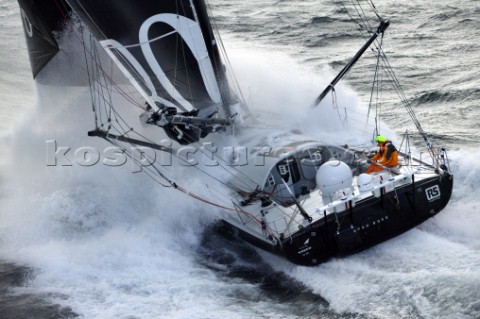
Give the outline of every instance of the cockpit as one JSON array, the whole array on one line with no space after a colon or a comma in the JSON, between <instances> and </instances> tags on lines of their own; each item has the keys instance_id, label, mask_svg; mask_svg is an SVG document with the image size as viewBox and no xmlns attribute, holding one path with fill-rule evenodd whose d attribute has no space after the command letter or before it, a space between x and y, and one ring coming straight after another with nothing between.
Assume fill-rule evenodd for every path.
<instances>
[{"instance_id":1,"label":"cockpit","mask_svg":"<svg viewBox=\"0 0 480 319\"><path fill-rule=\"evenodd\" d=\"M269 172L264 188L264 192L270 194L272 199L284 206L291 206L294 202L292 195L296 198L302 195L307 195L315 188L316 184L315 180L317 171L320 166L331 157L330 151L324 147L307 148L279 161Z\"/></svg>"}]
</instances>

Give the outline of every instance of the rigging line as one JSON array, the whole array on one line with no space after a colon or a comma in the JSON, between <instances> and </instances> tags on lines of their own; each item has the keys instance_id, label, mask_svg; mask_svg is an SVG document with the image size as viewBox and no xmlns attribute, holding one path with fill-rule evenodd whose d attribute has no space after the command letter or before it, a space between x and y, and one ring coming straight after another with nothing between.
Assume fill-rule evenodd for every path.
<instances>
[{"instance_id":1,"label":"rigging line","mask_svg":"<svg viewBox=\"0 0 480 319\"><path fill-rule=\"evenodd\" d=\"M365 39L369 39L369 35L368 33L372 31L370 26L369 25L365 20L367 18L365 14L364 13L365 19L362 17L362 14L360 14L352 0L352 4L357 12L358 18L359 19L353 17L353 16L342 1L338 2L336 2L332 0L341 10L343 9L347 14L352 22L359 28L359 31ZM363 23L363 25L358 22L358 19ZM378 16L378 17L381 21L382 18ZM376 42L379 40L375 40Z\"/></svg>"},{"instance_id":2,"label":"rigging line","mask_svg":"<svg viewBox=\"0 0 480 319\"><path fill-rule=\"evenodd\" d=\"M362 119L357 119L357 117L353 116L349 119L353 122L361 123L361 129L363 130L367 129L365 127L365 114L359 113L356 114L358 115L362 115ZM369 119L375 119L375 117L374 116L370 116ZM350 111L349 109L349 113L351 113Z\"/></svg>"},{"instance_id":3,"label":"rigging line","mask_svg":"<svg viewBox=\"0 0 480 319\"><path fill-rule=\"evenodd\" d=\"M69 20L67 14L68 10L69 10L65 4L66 3L62 1L62 4L60 5L57 0L53 0L59 12L63 17L63 25L65 26ZM69 15L71 19L72 15L72 11Z\"/></svg>"},{"instance_id":4,"label":"rigging line","mask_svg":"<svg viewBox=\"0 0 480 319\"><path fill-rule=\"evenodd\" d=\"M240 175L241 175L246 178L255 185L255 188L259 187L258 183L255 181L250 177L241 171L232 166L230 166L228 162L221 157L217 155L213 152L210 154L205 153L202 149L204 147L198 142L197 142L190 144L192 146L196 144L198 145L194 147L203 154L209 156L211 155L228 166L229 166L229 168L235 171ZM242 182L247 189L251 189L253 187L245 182L243 179L239 179L236 175L224 166L219 163L219 166L224 169L227 173L234 177L238 180ZM194 137L186 132L183 133L192 139Z\"/></svg>"},{"instance_id":5,"label":"rigging line","mask_svg":"<svg viewBox=\"0 0 480 319\"><path fill-rule=\"evenodd\" d=\"M108 130L110 130L111 124L112 111L112 107L110 105L109 110L109 116L108 114L109 122L109 126ZM113 77L113 65L114 65L112 60L110 60L110 77ZM111 86L110 85L110 89L108 90L110 98L111 100L112 98L112 94L113 90ZM104 78L105 82L107 85L106 78Z\"/></svg>"},{"instance_id":6,"label":"rigging line","mask_svg":"<svg viewBox=\"0 0 480 319\"><path fill-rule=\"evenodd\" d=\"M372 28L368 20L368 18L360 2L361 1L356 0L356 1L361 12L369 28L370 31ZM379 18L380 21L383 21L381 20L383 19Z\"/></svg>"},{"instance_id":7,"label":"rigging line","mask_svg":"<svg viewBox=\"0 0 480 319\"><path fill-rule=\"evenodd\" d=\"M332 99L332 103L337 112L337 114L341 123L343 128L345 128L344 121L342 120L337 101L336 93L335 89L332 88L332 95L331 93Z\"/></svg>"},{"instance_id":8,"label":"rigging line","mask_svg":"<svg viewBox=\"0 0 480 319\"><path fill-rule=\"evenodd\" d=\"M131 143L127 143L131 145L130 150L120 144L117 140L109 138L103 138L113 145L117 147L138 164L142 172L147 171L153 173L157 173L157 175L161 177L172 186L175 183L164 174L154 165L144 165L141 159L139 161L133 154L133 152L136 151L139 153L141 158L145 158L143 156L145 153L137 146ZM167 185L161 185L165 187L171 187ZM152 167L156 171L154 172L152 171Z\"/></svg>"},{"instance_id":9,"label":"rigging line","mask_svg":"<svg viewBox=\"0 0 480 319\"><path fill-rule=\"evenodd\" d=\"M375 88L376 86L377 90L377 99L378 97L378 82L377 84L378 76L379 65L381 53L382 52L378 51L376 67L375 68L374 77L371 91L369 105L367 115L367 120L365 124L367 127L368 122L368 118L369 118L373 100L373 96ZM382 32L382 36L381 37L383 42L383 40L384 35ZM378 103L378 98L377 101Z\"/></svg>"},{"instance_id":10,"label":"rigging line","mask_svg":"<svg viewBox=\"0 0 480 319\"><path fill-rule=\"evenodd\" d=\"M86 67L88 81L89 83L90 92L92 105L92 110L95 116L95 125L98 129L98 120L97 115L95 109L95 100L94 95L89 67L86 50L85 45L83 46L84 50L84 55ZM81 28L82 30L82 38L84 37L83 28Z\"/></svg>"},{"instance_id":11,"label":"rigging line","mask_svg":"<svg viewBox=\"0 0 480 319\"><path fill-rule=\"evenodd\" d=\"M359 9L355 3L357 3L353 1L355 0L351 0L353 8L354 8L360 20L363 24L363 28L368 32L369 31L371 31L371 27L366 19L364 19L364 15L363 17L359 10ZM360 9L361 11L361 6ZM358 4L358 1L357 2Z\"/></svg>"},{"instance_id":12,"label":"rigging line","mask_svg":"<svg viewBox=\"0 0 480 319\"><path fill-rule=\"evenodd\" d=\"M184 41L179 39L180 37L177 32L176 43L176 49L175 62L174 81L173 86L176 87L177 77L178 61L178 57L179 41L183 57L183 62L185 70L185 73L187 77L187 86L189 90L190 95L190 99L193 100L193 93L191 88L187 62L185 52ZM195 20L198 20L196 14L194 6L190 0L191 9L195 17ZM183 1L180 5L183 12L186 12ZM180 30L181 28L179 24L181 20L177 20L178 25L177 26L177 30ZM191 37L194 38L190 27L188 29ZM178 3L176 1L177 10L177 15L179 15L178 7ZM174 101L173 100L173 96L174 95L170 94L171 98L170 102Z\"/></svg>"},{"instance_id":13,"label":"rigging line","mask_svg":"<svg viewBox=\"0 0 480 319\"><path fill-rule=\"evenodd\" d=\"M299 223L295 218L297 214L293 214L299 209L295 210L294 208L294 213L290 214L285 211L281 209L276 205L273 208L280 212L281 215L285 215L283 216L285 223L286 221L286 229L284 230L288 230L292 223L298 224L296 225L300 226L302 225L300 221ZM288 223L287 221L288 218Z\"/></svg>"},{"instance_id":14,"label":"rigging line","mask_svg":"<svg viewBox=\"0 0 480 319\"><path fill-rule=\"evenodd\" d=\"M354 125L359 131L368 132L369 132L368 127L366 128L364 124L365 124L365 122L364 120L360 120L353 118L351 118L350 121L355 122L350 124L351 126ZM371 118L374 120L375 120L375 118Z\"/></svg>"},{"instance_id":15,"label":"rigging line","mask_svg":"<svg viewBox=\"0 0 480 319\"><path fill-rule=\"evenodd\" d=\"M197 165L193 165L193 167L202 173L206 175L227 187L233 190L235 190L234 188L218 178L213 176L213 175L208 173L204 170L200 169ZM188 160L179 156L177 155L179 154L172 153L173 157L174 156L181 161L189 165L191 165L188 161ZM139 133L135 131L132 131L143 138L147 140L149 140L149 139ZM204 154L206 154L201 151L201 149L197 148L195 149L199 150ZM220 165L223 169L224 167Z\"/></svg>"},{"instance_id":16,"label":"rigging line","mask_svg":"<svg viewBox=\"0 0 480 319\"><path fill-rule=\"evenodd\" d=\"M108 76L107 72L100 66L99 65L100 70L101 70L112 84L120 94L123 97L134 106L140 109L144 110L144 107L139 103L128 93L120 87L120 85L113 80L113 77Z\"/></svg>"},{"instance_id":17,"label":"rigging line","mask_svg":"<svg viewBox=\"0 0 480 319\"><path fill-rule=\"evenodd\" d=\"M210 154L206 154L206 153L202 151L203 145L202 146L199 142L195 142L189 145L193 145L192 146L196 145L196 149L200 151L203 154L208 156L211 155L220 161L229 166L229 168L237 172L238 174L243 176L255 185L255 188L259 186L257 182L243 172L230 165L229 164L228 162L214 153ZM228 170L225 166L221 165L218 165L221 167L228 173L234 177L235 177L239 178L232 172ZM186 132L184 132L184 134L191 138L193 140L194 140L193 136ZM251 186L247 184L244 180L241 180L242 183L246 185L247 188L251 188Z\"/></svg>"},{"instance_id":18,"label":"rigging line","mask_svg":"<svg viewBox=\"0 0 480 319\"><path fill-rule=\"evenodd\" d=\"M379 14L377 10L375 5L374 4L372 0L369 0L367 1L368 3L371 7L376 16L380 19L382 19L382 18Z\"/></svg>"},{"instance_id":19,"label":"rigging line","mask_svg":"<svg viewBox=\"0 0 480 319\"><path fill-rule=\"evenodd\" d=\"M143 165L143 164L140 160L136 159L132 152L118 143L114 142L114 140L110 139L104 139L111 144L122 150L123 155L124 154L139 165L139 167L142 167L141 172L145 173L148 176L157 183L166 188L169 188L173 186L171 185L166 185L161 182L154 176L154 172L152 172L149 167ZM159 172L155 172L159 176L163 178L167 183L170 183L170 180L164 175Z\"/></svg>"},{"instance_id":20,"label":"rigging line","mask_svg":"<svg viewBox=\"0 0 480 319\"><path fill-rule=\"evenodd\" d=\"M111 117L112 109L114 109L113 104L110 98L110 102L108 102L106 98L103 95L102 97L102 101L107 104L108 104L109 107L107 112L110 114L109 117L110 119ZM107 90L108 88L108 87L101 83L100 84L97 80L97 85L102 86L103 89ZM124 121L127 126L129 124ZM99 112L100 112L100 110L96 110ZM109 92L111 91L109 90L108 90ZM106 123L108 123L107 121Z\"/></svg>"},{"instance_id":21,"label":"rigging line","mask_svg":"<svg viewBox=\"0 0 480 319\"><path fill-rule=\"evenodd\" d=\"M91 51L87 49L86 43L83 36L84 28L82 23L80 19L79 22L80 26L81 24L82 36L77 31L74 26L73 20L70 24L72 33L76 35L83 47L85 52L89 54L90 58L91 57L93 56ZM114 85L119 93L124 96L125 99L130 101L132 104L137 106L138 107L142 108L141 106L137 104L135 100L130 98L116 83L112 78L109 78L110 82ZM59 8L60 14L62 14L64 18L65 21L68 21L67 16L65 12L61 10L60 6ZM103 71L106 75L106 73L102 68L100 65L96 65Z\"/></svg>"},{"instance_id":22,"label":"rigging line","mask_svg":"<svg viewBox=\"0 0 480 319\"><path fill-rule=\"evenodd\" d=\"M98 69L93 66L94 64L92 60L93 78L93 88L95 91L96 95L96 102L95 102L100 122L102 128L104 125L103 110L105 107L105 98L101 92L101 87L99 84L99 74ZM94 55L93 59L97 58Z\"/></svg>"},{"instance_id":23,"label":"rigging line","mask_svg":"<svg viewBox=\"0 0 480 319\"><path fill-rule=\"evenodd\" d=\"M184 43L184 41L180 41L183 59L183 64L185 69L185 73L187 78L187 86L189 90L190 95L190 99L193 100L194 98L192 88L190 81L190 74L188 65L185 52L186 54ZM177 72L178 54L176 54L175 61L175 77L174 86L176 85L177 77ZM177 49L178 51L178 46L179 36L177 36ZM190 33L193 38L193 34L191 33L191 29L189 28ZM193 7L192 10L194 10Z\"/></svg>"},{"instance_id":24,"label":"rigging line","mask_svg":"<svg viewBox=\"0 0 480 319\"><path fill-rule=\"evenodd\" d=\"M212 27L218 47L220 48L220 52L227 66L227 70L232 69L232 65L226 51L219 29L215 19L212 18L211 21ZM247 106L244 96L239 84L238 80L233 72L228 72L228 75L233 82L234 83L236 92L240 99L241 104L243 110L247 112L248 115L252 115L252 114ZM209 2L206 2L206 7L210 16L214 17L212 8ZM227 74L227 72L224 73Z\"/></svg>"},{"instance_id":25,"label":"rigging line","mask_svg":"<svg viewBox=\"0 0 480 319\"><path fill-rule=\"evenodd\" d=\"M160 177L161 177L171 185L169 186L161 183L147 173L153 180L165 187L168 188L172 187L193 198L213 206L224 209L229 211L233 211L238 212L238 209L232 208L215 203L205 198L195 194L182 187L171 180L162 173L160 171L156 166L152 166ZM116 144L111 140L107 138L107 141L125 151L125 152L133 161L140 162L131 154L129 152L126 148L122 148L121 145ZM240 212L251 218L255 221L261 226L261 221L257 217L250 213L240 208ZM148 170L150 166L146 169Z\"/></svg>"},{"instance_id":26,"label":"rigging line","mask_svg":"<svg viewBox=\"0 0 480 319\"><path fill-rule=\"evenodd\" d=\"M121 89L120 88L110 76L109 78L102 66L96 63L99 68L102 72L105 77L109 79L109 80L115 87L120 94L128 100L134 105L143 109L143 108L138 105L132 98ZM109 106L113 109L116 116L120 117L122 121L126 124L126 122L121 117L112 105ZM84 47L84 50L90 54L92 56L94 55L88 50L87 49L84 41L81 41ZM243 173L234 168L233 169L242 174L252 181L256 184L252 179ZM233 175L233 173L231 172L223 166L221 164L221 167L231 174ZM117 118L117 122L120 126L121 125L118 121L118 119ZM223 159L217 156L219 159L223 161Z\"/></svg>"},{"instance_id":27,"label":"rigging line","mask_svg":"<svg viewBox=\"0 0 480 319\"><path fill-rule=\"evenodd\" d=\"M339 7L341 11L345 11L349 17L352 22L357 25L360 30L360 31L363 35L363 28L357 20L357 19L352 16L350 12L346 7L344 3L340 0L341 1L330 0Z\"/></svg>"},{"instance_id":28,"label":"rigging line","mask_svg":"<svg viewBox=\"0 0 480 319\"><path fill-rule=\"evenodd\" d=\"M223 203L223 205L227 205L231 203L229 202L228 202L224 199L232 197L228 194L225 194L221 192L218 190L212 188L207 184L205 184L205 186L211 195L211 196L215 197L218 201ZM237 200L238 202L238 197ZM215 194L216 193L218 194ZM218 195L219 194L221 195Z\"/></svg>"},{"instance_id":29,"label":"rigging line","mask_svg":"<svg viewBox=\"0 0 480 319\"><path fill-rule=\"evenodd\" d=\"M116 110L113 106L109 106L112 108L114 115L115 120L123 131L120 131L117 127L113 126L116 131L121 134L125 134L132 130L132 129L128 124L121 116ZM124 123L120 123L120 121L122 122ZM123 127L126 126L127 128Z\"/></svg>"},{"instance_id":30,"label":"rigging line","mask_svg":"<svg viewBox=\"0 0 480 319\"><path fill-rule=\"evenodd\" d=\"M164 187L170 187L169 185L165 185L163 184L152 175L148 167L144 165L143 164L143 163L134 156L132 150L128 150L125 146L123 146L120 144L115 140L107 138L104 138L107 142L118 148L118 149L122 151L122 155L123 153L136 163L138 164L138 166L142 168L141 171L146 174L156 182ZM156 174L161 177L166 181L170 181L166 177L161 175L162 174ZM132 149L137 149L133 147L132 147Z\"/></svg>"},{"instance_id":31,"label":"rigging line","mask_svg":"<svg viewBox=\"0 0 480 319\"><path fill-rule=\"evenodd\" d=\"M308 220L310 222L312 221L312 217L310 217L297 200L294 194L291 190L290 188L283 178L281 179L286 188L288 192L291 196L291 198L294 202L300 213L304 219Z\"/></svg>"},{"instance_id":32,"label":"rigging line","mask_svg":"<svg viewBox=\"0 0 480 319\"><path fill-rule=\"evenodd\" d=\"M118 124L123 131L120 131L118 128L114 126L114 128L118 133L123 135L132 132L136 134L145 140L153 144L157 144L154 141L139 133L129 126L127 122L126 122L118 111L111 104L111 109L114 113L115 119ZM122 123L119 122L119 120L123 122L123 126L124 125L128 127L128 130L122 126Z\"/></svg>"},{"instance_id":33,"label":"rigging line","mask_svg":"<svg viewBox=\"0 0 480 319\"><path fill-rule=\"evenodd\" d=\"M295 218L298 214L298 209L293 209L291 206L287 208L289 208L293 210L293 212L294 213L290 214L283 210L278 207L278 205L275 205L274 208L278 210L286 219L290 219L289 220L286 224L287 228L285 229L288 229L292 223L294 223L300 226L303 224L295 219Z\"/></svg>"},{"instance_id":34,"label":"rigging line","mask_svg":"<svg viewBox=\"0 0 480 319\"><path fill-rule=\"evenodd\" d=\"M417 127L420 131L421 132L424 130L418 127L420 124L418 120L412 111L410 106L404 93L400 86L399 82L394 73L383 50L382 49L378 47L378 40L376 40L376 49L382 52L382 60L386 65L387 73L391 78L393 82L394 86L394 88L404 104L406 105L409 114L412 119ZM366 23L362 17L355 5L355 8L363 23L365 24ZM348 8L347 10L344 4L343 6L351 18L350 12L349 14L348 10ZM354 22L358 25L358 23L354 18Z\"/></svg>"},{"instance_id":35,"label":"rigging line","mask_svg":"<svg viewBox=\"0 0 480 319\"><path fill-rule=\"evenodd\" d=\"M98 71L98 68L95 68L95 85L97 93L99 98L98 102L99 104L101 103L105 111L105 115L108 114L107 109L107 102L103 88L101 84L102 78L102 73ZM90 36L90 44L92 48L93 58L97 64L101 64L100 58L98 52L98 50L95 44L91 35ZM99 111L101 117L102 113L103 112ZM111 103L111 100L109 100L108 103ZM105 121L101 119L102 123Z\"/></svg>"},{"instance_id":36,"label":"rigging line","mask_svg":"<svg viewBox=\"0 0 480 319\"><path fill-rule=\"evenodd\" d=\"M119 118L123 123L123 125L127 126L130 129L128 130L132 130L132 129L128 123L129 122L125 121L121 115L116 109L113 105L114 104L109 104L111 111L113 111L114 116L116 121L121 127L123 130L127 130L123 127L122 127L122 123L119 122Z\"/></svg>"},{"instance_id":37,"label":"rigging line","mask_svg":"<svg viewBox=\"0 0 480 319\"><path fill-rule=\"evenodd\" d=\"M83 45L84 49L85 59L86 57L86 52L89 52L90 55L93 56L93 54L87 50L87 48L85 44L85 41L81 41ZM109 79L114 86L116 86L117 90L122 94L123 91L118 87L111 77L110 76ZM97 64L97 65L102 72L105 77L108 77L108 76L105 71L106 70L103 70L102 66ZM95 111L95 104L93 96L92 99L92 106L95 113L95 117L97 114ZM127 93L126 95L122 95L128 100L130 98ZM87 67L88 69L88 62L86 58ZM117 122L120 126L121 125L118 121L118 119L117 118ZM114 111L117 116L118 114L114 109ZM113 108L114 107L110 105L112 110ZM102 91L101 95L104 96ZM89 82L90 80L90 74L89 76ZM92 88L92 86L90 83L90 87ZM108 102L105 100L104 98L104 102ZM123 121L123 120L120 115L121 120ZM97 63L95 59L93 60ZM132 104L137 104L133 102ZM129 132L124 132L127 133Z\"/></svg>"},{"instance_id":38,"label":"rigging line","mask_svg":"<svg viewBox=\"0 0 480 319\"><path fill-rule=\"evenodd\" d=\"M223 185L230 189L235 190L231 185L228 185L228 184L217 177L211 174L206 172L207 171L200 168L196 165L190 165L192 164L188 162L188 160L179 156L174 152L170 153L175 157L181 161L182 161L187 164L192 166L199 171L209 177ZM141 134L137 132L132 129L131 131L128 131L124 133L127 134L131 132L133 132L144 138L148 140L147 138L142 136ZM136 146L132 143L128 143L132 146Z\"/></svg>"},{"instance_id":39,"label":"rigging line","mask_svg":"<svg viewBox=\"0 0 480 319\"><path fill-rule=\"evenodd\" d=\"M301 212L298 206L293 207L293 205L289 206L288 208L293 211L292 212L290 215L286 212L283 214L290 218L289 222L287 223L287 227L291 227L289 226L293 223L297 223L295 224L303 226L301 222L300 222L295 219L298 215L298 213L302 213ZM302 208L303 210L303 207Z\"/></svg>"},{"instance_id":40,"label":"rigging line","mask_svg":"<svg viewBox=\"0 0 480 319\"><path fill-rule=\"evenodd\" d=\"M93 18L89 15L87 11L82 4L78 1L75 2L80 6L80 7L83 11L86 16L96 28L99 33L106 39L107 37L100 28L95 22Z\"/></svg>"},{"instance_id":41,"label":"rigging line","mask_svg":"<svg viewBox=\"0 0 480 319\"><path fill-rule=\"evenodd\" d=\"M402 101L408 108L409 109L411 109L410 103L409 103L407 98L393 70L387 58L386 54L382 51L382 59L384 60L385 64L385 68L392 81L392 83Z\"/></svg>"},{"instance_id":42,"label":"rigging line","mask_svg":"<svg viewBox=\"0 0 480 319\"><path fill-rule=\"evenodd\" d=\"M379 75L379 81L377 84L377 101L376 105L377 109L376 112L377 114L381 114L382 112L381 107L382 109L383 93L383 84L384 74L382 73L380 74ZM379 121L377 121L378 116L375 117L376 121L376 126L378 132L380 130L379 125L382 123Z\"/></svg>"},{"instance_id":43,"label":"rigging line","mask_svg":"<svg viewBox=\"0 0 480 319\"><path fill-rule=\"evenodd\" d=\"M206 153L202 151L203 146L199 147L197 145L196 149L198 150L203 154L208 156L211 155L228 166L228 168L223 165L218 165L221 167L229 174L237 180L241 182L242 182L247 189L250 189L254 187L250 185L245 181L246 180L241 179L231 171L229 169L233 170L234 171L240 175L244 177L255 185L254 189L258 188L259 187L258 183L249 176L243 172L239 170L233 166L229 165L229 163L221 157L212 152L212 154L206 154ZM197 144L201 144L197 142L193 144Z\"/></svg>"},{"instance_id":44,"label":"rigging line","mask_svg":"<svg viewBox=\"0 0 480 319\"><path fill-rule=\"evenodd\" d=\"M406 107L409 114L420 133L422 135L428 146L428 140L410 104L407 99L403 90L400 85L400 84L393 71L383 50L378 48L382 53L382 59L385 63L387 67L387 73L393 81L393 86L399 96ZM363 18L364 15L366 19L363 9L359 3L359 7L363 13L363 17L362 15L355 4L352 0L352 3L360 19L365 26L369 23ZM359 24L350 14L348 10L342 2L342 4L347 13L358 26ZM432 155L433 151L430 145L429 150ZM382 18L376 12L377 17L380 19ZM376 40L377 45L379 40ZM370 4L374 7L373 3ZM335 0L334 3L339 4L335 2Z\"/></svg>"},{"instance_id":45,"label":"rigging line","mask_svg":"<svg viewBox=\"0 0 480 319\"><path fill-rule=\"evenodd\" d=\"M172 102L174 100L173 95L173 90L176 90L177 73L178 65L179 45L179 39L180 37L177 33L175 46L176 50L175 55L174 74L174 79L172 85L172 92L170 93L168 93L170 97L169 103L170 102ZM177 29L178 31L179 27L177 24Z\"/></svg>"},{"instance_id":46,"label":"rigging line","mask_svg":"<svg viewBox=\"0 0 480 319\"><path fill-rule=\"evenodd\" d=\"M375 75L376 87L375 94L376 92L375 101L375 130L380 133L380 129L379 125L382 121L376 120L380 118L381 110L379 97L380 89L379 79L380 75L376 73ZM377 72L379 67L379 64L380 52L378 52L379 56L378 56L376 68L375 72ZM375 87L372 86L372 94ZM372 100L373 96L371 96ZM369 109L370 111L370 106Z\"/></svg>"},{"instance_id":47,"label":"rigging line","mask_svg":"<svg viewBox=\"0 0 480 319\"><path fill-rule=\"evenodd\" d=\"M195 194L190 192L187 190L177 185L177 189L190 196L194 198L203 202L219 208L225 209L232 212L240 212L247 216L248 217L252 218L258 225L262 225L261 220L260 220L254 215L242 209L237 210L236 208L232 208L220 205L210 201Z\"/></svg>"},{"instance_id":48,"label":"rigging line","mask_svg":"<svg viewBox=\"0 0 480 319\"><path fill-rule=\"evenodd\" d=\"M107 93L108 97L108 105L112 105L112 98L111 91L107 83L105 75L103 72L98 72L98 76L99 78L98 82L100 91L102 96L106 96L105 95L104 89ZM97 59L97 64L101 65L102 64L99 52L98 51L98 47L95 45L93 48L95 55ZM110 109L111 112L111 107L109 108L107 106L107 101L104 100L104 103L105 113L108 118L109 123L111 119L111 115L109 115L109 109ZM93 38L91 35L90 36L92 40L92 45L94 45ZM103 84L102 82L103 79Z\"/></svg>"},{"instance_id":49,"label":"rigging line","mask_svg":"<svg viewBox=\"0 0 480 319\"><path fill-rule=\"evenodd\" d=\"M109 106L109 110L114 112L114 117L116 121L119 125L120 126L125 130L122 126L122 124L118 121L117 114L119 118L119 115L116 111L112 105L111 101L107 101L104 95L100 97L103 99L104 104ZM121 118L120 119L125 123L123 124L128 126L128 123ZM103 125L112 121L108 121L106 122L102 122L102 126ZM97 110L100 114L101 116L101 110Z\"/></svg>"},{"instance_id":50,"label":"rigging line","mask_svg":"<svg viewBox=\"0 0 480 319\"><path fill-rule=\"evenodd\" d=\"M113 77L109 77L107 73L103 68L101 64L97 63L97 60L95 60L93 51L87 49L86 43L85 41L80 38L81 43L88 54L89 54L93 61L95 61L95 65L102 71L105 77L109 79L110 82L124 98L135 106L136 106L143 109L131 96L122 89L120 87L113 79ZM78 33L72 25L72 31L79 37ZM96 48L96 44L91 47ZM82 26L82 34L84 28ZM80 24L82 25L82 23L80 20Z\"/></svg>"},{"instance_id":51,"label":"rigging line","mask_svg":"<svg viewBox=\"0 0 480 319\"><path fill-rule=\"evenodd\" d=\"M422 127L416 116L410 103L407 99L403 90L401 87L395 74L391 68L386 68L388 72L387 73L392 79L394 85L393 86L397 93L401 99L408 113L420 134L423 138L427 144L427 146L432 156L434 156L434 152L431 148L431 144L429 147L429 142L425 132L424 132Z\"/></svg>"}]
</instances>

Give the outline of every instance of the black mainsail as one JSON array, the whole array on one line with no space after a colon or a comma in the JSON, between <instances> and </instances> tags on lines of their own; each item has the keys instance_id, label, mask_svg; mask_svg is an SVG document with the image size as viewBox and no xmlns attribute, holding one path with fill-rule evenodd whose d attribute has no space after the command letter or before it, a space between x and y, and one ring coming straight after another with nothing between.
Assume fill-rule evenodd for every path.
<instances>
[{"instance_id":1,"label":"black mainsail","mask_svg":"<svg viewBox=\"0 0 480 319\"><path fill-rule=\"evenodd\" d=\"M141 93L148 103L155 108L174 107L180 112L199 111L201 117L207 117L219 111L221 116L228 116L228 91L224 90L226 79L220 60L216 42L213 36L203 1L178 0L174 1L148 1L141 4L133 0L116 1L112 0L67 0L70 5L130 81Z\"/></svg>"},{"instance_id":2,"label":"black mainsail","mask_svg":"<svg viewBox=\"0 0 480 319\"><path fill-rule=\"evenodd\" d=\"M81 23L78 30L72 29L84 48L85 58L90 57L98 70L103 70L102 62L90 48L93 42L85 43L82 26L86 25L90 32L129 81L140 93L147 103L146 108L150 115L147 123L162 127L170 138L182 144L189 144L197 141L212 132L223 129L233 123L234 115L230 108L238 103L232 93L227 79L225 67L220 56L219 44L214 35L204 0L184 0L152 1L140 4L132 0L117 1L111 0L96 1L90 0L19 0L33 75L38 80L37 76L61 49L55 37L66 25L68 20ZM72 83L77 83L80 75L75 74ZM76 20L72 10L80 19ZM96 132L101 135L106 132Z\"/></svg>"},{"instance_id":3,"label":"black mainsail","mask_svg":"<svg viewBox=\"0 0 480 319\"><path fill-rule=\"evenodd\" d=\"M35 79L40 72L59 51L59 46L54 36L54 32L61 30L64 25L70 9L63 0L53 1L18 0L26 39L33 76Z\"/></svg>"}]
</instances>

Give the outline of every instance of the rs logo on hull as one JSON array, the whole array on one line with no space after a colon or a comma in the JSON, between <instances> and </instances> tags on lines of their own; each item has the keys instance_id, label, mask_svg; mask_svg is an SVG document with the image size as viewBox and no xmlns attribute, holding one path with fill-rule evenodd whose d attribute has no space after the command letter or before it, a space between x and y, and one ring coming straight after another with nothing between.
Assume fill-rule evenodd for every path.
<instances>
[{"instance_id":1,"label":"rs logo on hull","mask_svg":"<svg viewBox=\"0 0 480 319\"><path fill-rule=\"evenodd\" d=\"M425 189L425 191L428 201L432 202L440 198L441 196L441 194L440 189L438 185L436 185L429 188Z\"/></svg>"}]
</instances>

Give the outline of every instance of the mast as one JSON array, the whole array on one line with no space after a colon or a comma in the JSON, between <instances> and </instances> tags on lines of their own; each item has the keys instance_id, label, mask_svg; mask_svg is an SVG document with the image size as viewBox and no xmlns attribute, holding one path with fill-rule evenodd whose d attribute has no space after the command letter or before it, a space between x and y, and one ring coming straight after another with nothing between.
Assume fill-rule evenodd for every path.
<instances>
[{"instance_id":1,"label":"mast","mask_svg":"<svg viewBox=\"0 0 480 319\"><path fill-rule=\"evenodd\" d=\"M381 33L382 33L387 29L390 24L389 20L385 20L381 19L380 23L376 31L349 62L334 79L324 90L314 102L313 107L316 107L324 98L329 92L333 90L335 86L349 71L356 63L364 53Z\"/></svg>"},{"instance_id":2,"label":"mast","mask_svg":"<svg viewBox=\"0 0 480 319\"><path fill-rule=\"evenodd\" d=\"M196 0L194 5L197 15L198 22L202 31L214 71L215 76L218 84L222 101L222 105L227 117L233 116L229 106L233 103L231 93L225 71L225 67L222 61L218 47L218 44L215 38L208 14L206 5L204 0Z\"/></svg>"}]
</instances>

